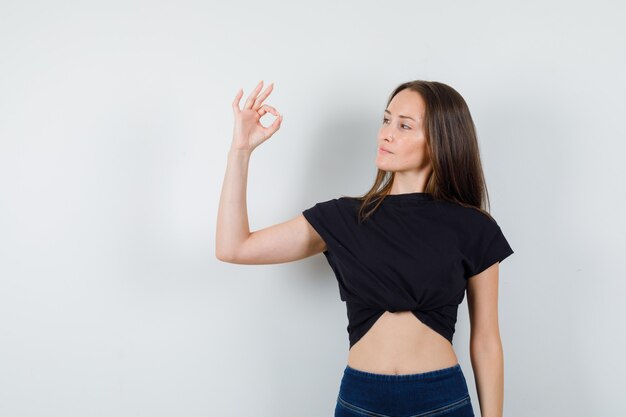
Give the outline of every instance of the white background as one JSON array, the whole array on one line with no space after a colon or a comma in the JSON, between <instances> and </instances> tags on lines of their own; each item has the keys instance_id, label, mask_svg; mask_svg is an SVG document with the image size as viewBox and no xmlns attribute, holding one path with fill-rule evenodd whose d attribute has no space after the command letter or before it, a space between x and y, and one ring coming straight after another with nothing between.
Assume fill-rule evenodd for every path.
<instances>
[{"instance_id":1,"label":"white background","mask_svg":"<svg viewBox=\"0 0 626 417\"><path fill-rule=\"evenodd\" d=\"M0 6L0 416L331 416L348 352L347 318L334 276L323 255L281 265L245 266L222 263L214 257L216 214L233 124L231 102L240 87L244 89L243 102L259 80L276 83L268 102L285 115L281 130L252 154L247 197L251 231L293 218L318 201L365 192L374 181L377 133L388 95L398 83L415 79L437 80L453 86L465 97L476 123L493 213L516 253L500 265L500 324L505 356L505 416L623 416L624 343L625 237L625 112L624 7L623 2L544 1L507 2L495 1L223 2L189 1L1 1ZM469 355L466 299L460 307L454 346L467 378L475 410L480 415Z\"/></svg>"}]
</instances>

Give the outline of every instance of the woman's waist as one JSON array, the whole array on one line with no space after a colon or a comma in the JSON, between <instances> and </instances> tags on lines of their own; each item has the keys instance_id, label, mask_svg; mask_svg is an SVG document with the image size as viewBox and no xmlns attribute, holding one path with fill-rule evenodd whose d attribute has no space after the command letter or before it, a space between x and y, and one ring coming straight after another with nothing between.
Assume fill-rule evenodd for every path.
<instances>
[{"instance_id":1,"label":"woman's waist","mask_svg":"<svg viewBox=\"0 0 626 417\"><path fill-rule=\"evenodd\" d=\"M431 329L424 328L418 329L414 327L408 328L403 331L398 329L386 329L381 326L369 332L350 348L348 358L348 365L353 368L374 373L395 375L421 373L453 366L459 362L451 343L442 336Z\"/></svg>"}]
</instances>

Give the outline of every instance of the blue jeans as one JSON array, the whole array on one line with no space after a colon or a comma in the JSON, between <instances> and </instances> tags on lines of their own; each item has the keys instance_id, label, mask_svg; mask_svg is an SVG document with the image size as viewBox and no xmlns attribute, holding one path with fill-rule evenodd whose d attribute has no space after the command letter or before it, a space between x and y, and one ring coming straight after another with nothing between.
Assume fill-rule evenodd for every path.
<instances>
[{"instance_id":1,"label":"blue jeans","mask_svg":"<svg viewBox=\"0 0 626 417\"><path fill-rule=\"evenodd\" d=\"M455 417L475 417L465 378L459 363L453 366L422 373L396 375L371 373L359 370L346 366L341 382L335 410L335 417L434 417L438 416Z\"/></svg>"}]
</instances>

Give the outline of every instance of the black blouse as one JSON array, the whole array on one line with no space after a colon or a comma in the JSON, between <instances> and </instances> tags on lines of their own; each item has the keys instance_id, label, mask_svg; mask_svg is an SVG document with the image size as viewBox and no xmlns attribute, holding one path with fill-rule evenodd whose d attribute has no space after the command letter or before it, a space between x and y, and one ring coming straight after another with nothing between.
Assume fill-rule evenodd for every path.
<instances>
[{"instance_id":1,"label":"black blouse","mask_svg":"<svg viewBox=\"0 0 626 417\"><path fill-rule=\"evenodd\" d=\"M410 311L422 322L443 336L452 344L458 308L464 297L468 279L514 253L496 222L477 210L448 202L435 200L430 193L417 192L403 194L387 195L376 211L360 225L357 218L360 201L349 197L341 197L318 203L302 212L304 216L324 240L328 248L323 252L337 279L341 300L346 302L350 348L363 337L384 312Z\"/></svg>"}]
</instances>

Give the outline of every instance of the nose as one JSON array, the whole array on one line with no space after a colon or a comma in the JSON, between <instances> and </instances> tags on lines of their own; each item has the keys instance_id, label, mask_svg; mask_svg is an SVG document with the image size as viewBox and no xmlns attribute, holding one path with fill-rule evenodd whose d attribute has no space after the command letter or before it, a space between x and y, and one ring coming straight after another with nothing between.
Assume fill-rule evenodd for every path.
<instances>
[{"instance_id":1,"label":"nose","mask_svg":"<svg viewBox=\"0 0 626 417\"><path fill-rule=\"evenodd\" d=\"M384 140L394 140L393 132L391 128L389 127L384 127L381 133Z\"/></svg>"}]
</instances>

